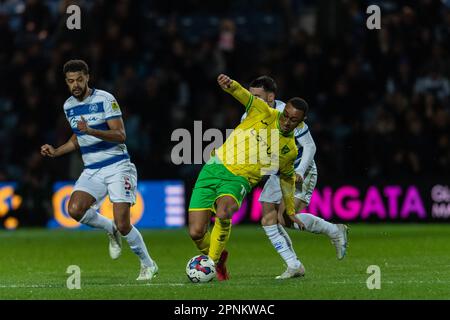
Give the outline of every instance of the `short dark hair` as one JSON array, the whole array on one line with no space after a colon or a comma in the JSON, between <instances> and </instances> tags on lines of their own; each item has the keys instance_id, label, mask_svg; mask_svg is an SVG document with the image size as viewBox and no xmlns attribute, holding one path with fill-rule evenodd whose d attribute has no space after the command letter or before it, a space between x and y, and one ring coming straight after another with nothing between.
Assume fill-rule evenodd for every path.
<instances>
[{"instance_id":1,"label":"short dark hair","mask_svg":"<svg viewBox=\"0 0 450 320\"><path fill-rule=\"evenodd\" d=\"M307 103L304 99L297 97L293 97L295 98L291 98L288 102L289 103L295 108L298 110L304 111L305 116L308 113L309 107Z\"/></svg>"},{"instance_id":2,"label":"short dark hair","mask_svg":"<svg viewBox=\"0 0 450 320\"><path fill-rule=\"evenodd\" d=\"M259 77L255 79L250 83L249 87L258 88L263 88L264 90L265 91L269 92L276 93L277 89L276 81L272 78L264 75Z\"/></svg>"},{"instance_id":3,"label":"short dark hair","mask_svg":"<svg viewBox=\"0 0 450 320\"><path fill-rule=\"evenodd\" d=\"M68 60L64 65L63 69L63 73L65 74L68 72L78 72L80 71L87 75L88 73L89 75L89 68L86 62L82 60Z\"/></svg>"}]
</instances>

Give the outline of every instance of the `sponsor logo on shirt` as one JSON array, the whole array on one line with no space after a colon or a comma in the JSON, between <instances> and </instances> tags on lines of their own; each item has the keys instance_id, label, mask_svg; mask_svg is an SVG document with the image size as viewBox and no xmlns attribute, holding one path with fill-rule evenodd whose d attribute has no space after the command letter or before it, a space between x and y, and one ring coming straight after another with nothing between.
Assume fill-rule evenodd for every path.
<instances>
[{"instance_id":1,"label":"sponsor logo on shirt","mask_svg":"<svg viewBox=\"0 0 450 320\"><path fill-rule=\"evenodd\" d=\"M98 108L97 104L93 104L89 106L89 113L96 113L98 112Z\"/></svg>"},{"instance_id":2,"label":"sponsor logo on shirt","mask_svg":"<svg viewBox=\"0 0 450 320\"><path fill-rule=\"evenodd\" d=\"M117 101L113 101L112 104L112 110L114 111L118 111L120 110L119 103L118 105Z\"/></svg>"},{"instance_id":3,"label":"sponsor logo on shirt","mask_svg":"<svg viewBox=\"0 0 450 320\"><path fill-rule=\"evenodd\" d=\"M290 152L290 148L286 145L282 148L281 152L283 155L286 154Z\"/></svg>"}]
</instances>

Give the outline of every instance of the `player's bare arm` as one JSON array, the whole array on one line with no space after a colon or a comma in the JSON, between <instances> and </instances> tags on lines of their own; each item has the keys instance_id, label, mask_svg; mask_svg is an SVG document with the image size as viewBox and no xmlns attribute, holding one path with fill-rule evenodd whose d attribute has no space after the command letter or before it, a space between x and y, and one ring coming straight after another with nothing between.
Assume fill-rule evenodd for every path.
<instances>
[{"instance_id":1,"label":"player's bare arm","mask_svg":"<svg viewBox=\"0 0 450 320\"><path fill-rule=\"evenodd\" d=\"M79 147L76 136L74 133L69 140L64 144L57 148L55 148L51 145L47 144L41 146L41 155L53 158L58 157L76 150L77 149L79 149Z\"/></svg>"},{"instance_id":2,"label":"player's bare arm","mask_svg":"<svg viewBox=\"0 0 450 320\"><path fill-rule=\"evenodd\" d=\"M121 117L107 120L108 127L109 125L109 130L99 130L89 127L83 116L77 124L77 129L84 133L98 138L109 142L124 143L126 139L126 134L123 121Z\"/></svg>"}]
</instances>

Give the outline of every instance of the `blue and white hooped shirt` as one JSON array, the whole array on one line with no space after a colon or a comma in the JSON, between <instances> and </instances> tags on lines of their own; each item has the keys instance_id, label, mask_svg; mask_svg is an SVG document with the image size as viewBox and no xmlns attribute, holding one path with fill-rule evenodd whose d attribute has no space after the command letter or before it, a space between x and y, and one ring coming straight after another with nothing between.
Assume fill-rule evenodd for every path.
<instances>
[{"instance_id":1,"label":"blue and white hooped shirt","mask_svg":"<svg viewBox=\"0 0 450 320\"><path fill-rule=\"evenodd\" d=\"M109 130L107 120L121 117L122 114L119 106L113 95L105 91L96 89L92 89L92 93L81 102L72 96L65 101L64 106L64 112L74 134L76 134L80 148L85 169L99 169L107 166L130 158L125 144L121 143L108 142L93 136L84 134L77 129L77 122L81 119L81 115L86 120L89 127L99 130Z\"/></svg>"}]
</instances>

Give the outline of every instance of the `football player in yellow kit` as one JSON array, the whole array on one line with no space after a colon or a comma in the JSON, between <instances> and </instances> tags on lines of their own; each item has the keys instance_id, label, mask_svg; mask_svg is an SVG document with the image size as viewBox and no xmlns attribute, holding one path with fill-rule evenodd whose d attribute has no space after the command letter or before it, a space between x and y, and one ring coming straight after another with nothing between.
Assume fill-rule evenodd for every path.
<instances>
[{"instance_id":1,"label":"football player in yellow kit","mask_svg":"<svg viewBox=\"0 0 450 320\"><path fill-rule=\"evenodd\" d=\"M295 216L294 196L295 182L294 162L298 152L295 141L293 131L303 120L308 107L305 101L299 98L291 98L282 112L272 108L263 100L254 96L237 82L222 74L217 79L220 88L229 93L246 107L247 118L239 124L221 147L214 151L210 159L203 167L195 184L189 207L189 232L192 239L201 252L208 255L215 262L218 280L227 280L229 276L225 266L228 253L224 249L230 235L232 214L238 210L245 196L266 175L280 172L280 183L287 214L296 224L303 225ZM211 218L215 213L215 223L210 233L208 229Z\"/></svg>"}]
</instances>

